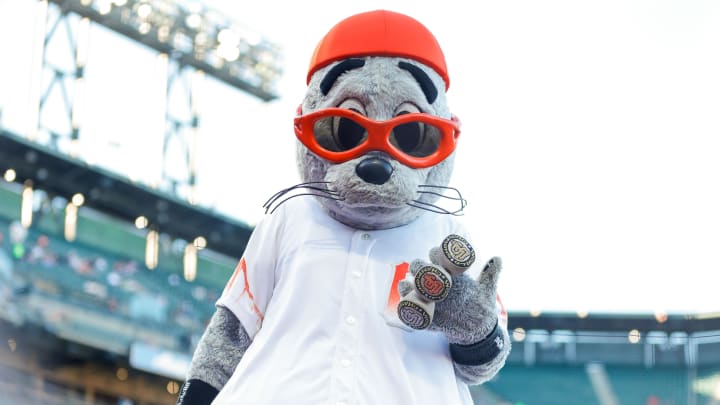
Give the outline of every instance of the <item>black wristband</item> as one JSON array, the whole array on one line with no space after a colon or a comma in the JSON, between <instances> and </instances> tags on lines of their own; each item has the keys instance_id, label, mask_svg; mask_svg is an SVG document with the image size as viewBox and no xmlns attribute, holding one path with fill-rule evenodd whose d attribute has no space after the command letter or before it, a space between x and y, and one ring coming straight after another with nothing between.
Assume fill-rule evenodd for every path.
<instances>
[{"instance_id":1,"label":"black wristband","mask_svg":"<svg viewBox=\"0 0 720 405\"><path fill-rule=\"evenodd\" d=\"M176 405L210 405L217 395L219 391L204 381L197 379L191 379L184 384L180 392Z\"/></svg>"},{"instance_id":2,"label":"black wristband","mask_svg":"<svg viewBox=\"0 0 720 405\"><path fill-rule=\"evenodd\" d=\"M476 343L468 345L450 344L450 353L453 360L457 363L463 365L468 365L473 366L485 364L495 358L502 350L506 343L502 332L497 323L491 333L482 340Z\"/></svg>"}]
</instances>

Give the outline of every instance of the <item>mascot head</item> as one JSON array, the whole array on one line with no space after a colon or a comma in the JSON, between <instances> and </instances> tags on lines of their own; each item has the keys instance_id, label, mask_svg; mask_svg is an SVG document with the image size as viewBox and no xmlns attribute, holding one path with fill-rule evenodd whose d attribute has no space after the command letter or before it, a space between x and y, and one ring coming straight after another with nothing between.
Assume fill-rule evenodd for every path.
<instances>
[{"instance_id":1,"label":"mascot head","mask_svg":"<svg viewBox=\"0 0 720 405\"><path fill-rule=\"evenodd\" d=\"M411 222L427 211L454 214L465 206L461 196L451 197L444 196L452 172L455 149L459 134L459 122L449 111L446 100L449 78L443 53L433 34L419 22L403 14L382 10L353 15L335 25L318 44L312 57L307 78L308 90L293 124L298 139L297 156L298 169L303 183L297 186L311 190L332 217L349 226L360 229L385 229L404 225ZM457 211L443 209L435 202L442 197L451 199L461 206Z\"/></svg>"}]
</instances>

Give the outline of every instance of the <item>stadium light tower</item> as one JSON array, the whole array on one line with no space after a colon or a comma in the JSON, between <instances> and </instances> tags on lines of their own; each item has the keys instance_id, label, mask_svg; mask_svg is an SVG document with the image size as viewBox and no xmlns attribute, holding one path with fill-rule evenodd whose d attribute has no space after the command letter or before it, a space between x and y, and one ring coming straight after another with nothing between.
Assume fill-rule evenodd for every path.
<instances>
[{"instance_id":1,"label":"stadium light tower","mask_svg":"<svg viewBox=\"0 0 720 405\"><path fill-rule=\"evenodd\" d=\"M51 147L73 154L74 147L79 137L81 119L85 64L87 62L89 19L68 16L60 9L56 12L48 7L47 0L37 2L37 20L44 25L42 40L39 44L42 56L42 70L39 75L42 79L42 87L33 89L33 96L37 98L36 110L33 118L37 121L28 136L34 140L40 130L49 134L49 143ZM59 145L65 141L70 141L70 147Z\"/></svg>"},{"instance_id":2,"label":"stadium light tower","mask_svg":"<svg viewBox=\"0 0 720 405\"><path fill-rule=\"evenodd\" d=\"M83 102L84 69L87 59L88 28L91 21L147 46L167 60L166 127L163 139L163 179L167 190L177 194L189 187L190 191L184 195L192 202L196 179L195 146L199 124L199 114L194 80L200 75L209 75L228 85L250 94L264 101L270 101L277 98L276 84L281 74L282 54L280 47L217 11L210 9L195 1L155 0L38 0L39 14L44 21L44 32L42 44L42 66L44 81L36 93L38 101L37 128L50 134L50 146L67 153L60 145L69 140L70 147L79 140L83 113L85 109ZM166 169L170 143L180 144L187 172L183 179L171 178ZM63 105L67 124L53 127L46 125L47 111L52 103ZM72 62L61 66L49 57L53 47L71 55ZM186 113L171 112L169 97L183 97ZM174 87L183 87L183 91L176 91ZM49 2L56 6L50 10Z\"/></svg>"}]
</instances>

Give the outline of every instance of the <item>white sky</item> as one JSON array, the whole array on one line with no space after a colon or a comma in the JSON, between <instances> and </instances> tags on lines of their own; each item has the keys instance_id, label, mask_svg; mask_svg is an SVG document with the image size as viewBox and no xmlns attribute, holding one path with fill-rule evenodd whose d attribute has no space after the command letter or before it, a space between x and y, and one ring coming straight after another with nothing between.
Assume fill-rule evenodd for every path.
<instances>
[{"instance_id":1,"label":"white sky","mask_svg":"<svg viewBox=\"0 0 720 405\"><path fill-rule=\"evenodd\" d=\"M284 46L286 71L279 87L282 99L266 104L207 79L202 107L199 174L202 202L253 224L263 215L262 202L275 192L296 182L292 117L304 94L307 64L315 44L334 23L354 13L383 7L408 14L428 25L443 46L450 71L449 107L464 123L453 184L470 201L463 220L470 229L481 257L502 256L505 266L500 283L501 296L509 310L710 312L720 310L720 185L720 3L713 1L577 1L351 1L255 2L251 4L214 0L207 2ZM83 156L147 181L156 181L160 174L162 114L156 114L161 93L154 54L99 30L92 30L87 97L93 107L82 131ZM22 133L26 129L32 36L32 8L17 0L0 0L0 106L4 123Z\"/></svg>"}]
</instances>

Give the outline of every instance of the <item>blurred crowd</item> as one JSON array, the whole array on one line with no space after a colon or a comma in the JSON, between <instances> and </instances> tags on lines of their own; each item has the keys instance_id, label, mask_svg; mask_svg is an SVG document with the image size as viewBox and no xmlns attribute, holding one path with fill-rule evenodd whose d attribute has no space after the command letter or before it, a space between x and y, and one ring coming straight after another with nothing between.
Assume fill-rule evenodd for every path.
<instances>
[{"instance_id":1,"label":"blurred crowd","mask_svg":"<svg viewBox=\"0 0 720 405\"><path fill-rule=\"evenodd\" d=\"M158 269L151 271L135 260L121 257L76 243L69 243L60 237L25 228L18 222L3 222L0 217L0 305L4 305L31 293L50 295L81 306L132 320L140 325L158 328L182 329L187 339L186 346L189 350L199 338L214 310L214 304L219 296L217 289L196 283L187 283L178 272L182 269Z\"/></svg>"}]
</instances>

